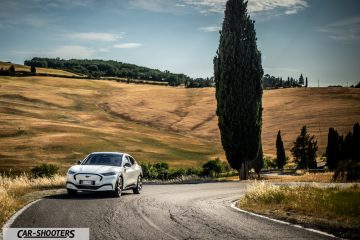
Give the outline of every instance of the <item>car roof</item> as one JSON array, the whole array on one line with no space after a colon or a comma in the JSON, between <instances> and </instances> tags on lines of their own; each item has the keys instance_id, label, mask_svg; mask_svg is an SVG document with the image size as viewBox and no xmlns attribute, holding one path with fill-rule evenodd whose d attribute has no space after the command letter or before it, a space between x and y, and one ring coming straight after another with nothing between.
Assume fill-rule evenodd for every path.
<instances>
[{"instance_id":1,"label":"car roof","mask_svg":"<svg viewBox=\"0 0 360 240\"><path fill-rule=\"evenodd\" d=\"M129 155L130 154L119 152L93 152L90 154L111 154L124 155L125 154Z\"/></svg>"}]
</instances>

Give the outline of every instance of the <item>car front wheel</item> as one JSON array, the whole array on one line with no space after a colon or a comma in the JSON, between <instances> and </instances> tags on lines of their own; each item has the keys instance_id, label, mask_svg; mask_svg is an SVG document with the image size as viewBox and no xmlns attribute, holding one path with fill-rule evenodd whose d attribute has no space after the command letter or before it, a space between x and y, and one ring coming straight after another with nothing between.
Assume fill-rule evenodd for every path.
<instances>
[{"instance_id":1,"label":"car front wheel","mask_svg":"<svg viewBox=\"0 0 360 240\"><path fill-rule=\"evenodd\" d=\"M123 182L121 177L119 177L117 182L116 183L114 192L114 196L117 197L121 197L122 194Z\"/></svg>"},{"instance_id":2,"label":"car front wheel","mask_svg":"<svg viewBox=\"0 0 360 240\"><path fill-rule=\"evenodd\" d=\"M138 194L140 194L140 192L142 188L142 177L140 176L138 176L137 184L135 188L133 189L133 193Z\"/></svg>"}]
</instances>

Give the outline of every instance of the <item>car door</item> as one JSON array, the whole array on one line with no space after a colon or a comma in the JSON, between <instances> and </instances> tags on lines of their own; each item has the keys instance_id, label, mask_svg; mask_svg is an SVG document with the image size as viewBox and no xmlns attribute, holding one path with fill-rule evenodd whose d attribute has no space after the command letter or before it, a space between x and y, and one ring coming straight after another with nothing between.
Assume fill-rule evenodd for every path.
<instances>
[{"instance_id":1,"label":"car door","mask_svg":"<svg viewBox=\"0 0 360 240\"><path fill-rule=\"evenodd\" d=\"M131 163L129 156L125 156L124 159L123 165L124 169L124 187L125 187L136 184L137 180L136 172L134 168L134 164Z\"/></svg>"},{"instance_id":2,"label":"car door","mask_svg":"<svg viewBox=\"0 0 360 240\"><path fill-rule=\"evenodd\" d=\"M141 167L138 165L133 157L129 155L128 157L132 165L132 167L135 173L134 174L135 182L137 182L137 179L140 174L141 176Z\"/></svg>"}]
</instances>

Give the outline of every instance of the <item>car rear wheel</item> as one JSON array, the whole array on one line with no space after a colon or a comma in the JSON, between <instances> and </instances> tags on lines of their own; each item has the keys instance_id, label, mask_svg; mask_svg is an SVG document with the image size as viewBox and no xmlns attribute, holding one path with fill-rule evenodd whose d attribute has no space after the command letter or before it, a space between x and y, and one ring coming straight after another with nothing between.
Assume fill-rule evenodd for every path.
<instances>
[{"instance_id":1,"label":"car rear wheel","mask_svg":"<svg viewBox=\"0 0 360 240\"><path fill-rule=\"evenodd\" d=\"M135 188L133 188L133 193L138 194L140 194L140 192L142 188L142 177L140 176L138 176L137 184Z\"/></svg>"},{"instance_id":2,"label":"car rear wheel","mask_svg":"<svg viewBox=\"0 0 360 240\"><path fill-rule=\"evenodd\" d=\"M121 197L122 193L123 186L123 182L121 177L119 177L117 182L115 186L114 196L117 197Z\"/></svg>"},{"instance_id":3,"label":"car rear wheel","mask_svg":"<svg viewBox=\"0 0 360 240\"><path fill-rule=\"evenodd\" d=\"M69 189L67 189L68 195L71 196L76 196L77 192L77 190Z\"/></svg>"}]
</instances>

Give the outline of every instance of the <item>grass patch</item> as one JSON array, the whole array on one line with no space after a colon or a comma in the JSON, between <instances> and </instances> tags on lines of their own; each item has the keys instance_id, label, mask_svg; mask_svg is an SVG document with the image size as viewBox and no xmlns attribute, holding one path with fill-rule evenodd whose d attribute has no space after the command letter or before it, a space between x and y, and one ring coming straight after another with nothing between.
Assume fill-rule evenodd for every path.
<instances>
[{"instance_id":1,"label":"grass patch","mask_svg":"<svg viewBox=\"0 0 360 240\"><path fill-rule=\"evenodd\" d=\"M333 172L319 173L312 173L307 172L303 173L297 173L290 175L265 175L267 174L261 175L262 179L277 182L322 182L327 183L332 182L332 179L334 174Z\"/></svg>"},{"instance_id":2,"label":"grass patch","mask_svg":"<svg viewBox=\"0 0 360 240\"><path fill-rule=\"evenodd\" d=\"M29 194L39 191L60 188L64 188L65 184L65 176L56 175L51 178L41 178L31 179L27 174L23 174L15 177L1 176L0 174L0 225L2 226L15 212L34 199L39 198L37 194L33 194L33 197L29 198Z\"/></svg>"},{"instance_id":3,"label":"grass patch","mask_svg":"<svg viewBox=\"0 0 360 240\"><path fill-rule=\"evenodd\" d=\"M245 196L237 204L238 207L249 211L272 216L292 222L300 223L324 230L330 231L339 236L348 238L359 237L360 233L358 227L360 223L360 189L358 185L353 185L349 187L328 187L326 188L308 185L306 186L283 186L275 185L262 181L260 182L255 182L249 189Z\"/></svg>"}]
</instances>

